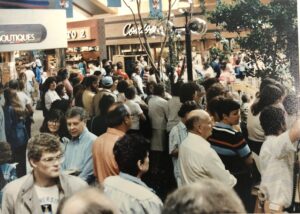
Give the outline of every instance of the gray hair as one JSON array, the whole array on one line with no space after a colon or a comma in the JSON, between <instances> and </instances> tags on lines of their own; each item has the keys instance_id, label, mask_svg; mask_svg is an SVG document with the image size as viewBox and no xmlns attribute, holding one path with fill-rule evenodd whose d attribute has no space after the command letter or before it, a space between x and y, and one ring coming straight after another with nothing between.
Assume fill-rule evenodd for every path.
<instances>
[{"instance_id":1,"label":"gray hair","mask_svg":"<svg viewBox=\"0 0 300 214\"><path fill-rule=\"evenodd\" d=\"M99 188L88 188L80 191L76 193L70 197L65 199L60 202L58 209L58 214L66 214L70 213L83 214L114 214L118 213L112 201L108 198L105 195Z\"/></svg>"},{"instance_id":2,"label":"gray hair","mask_svg":"<svg viewBox=\"0 0 300 214\"><path fill-rule=\"evenodd\" d=\"M88 115L84 108L76 106L73 107L66 112L66 119L71 118L78 116L80 116L80 120L85 121L88 119Z\"/></svg>"},{"instance_id":3,"label":"gray hair","mask_svg":"<svg viewBox=\"0 0 300 214\"><path fill-rule=\"evenodd\" d=\"M241 201L234 191L220 182L216 180L210 179L211 180L206 179L202 180L202 181L181 187L167 197L162 213L163 214L208 214L212 213L216 214L227 213L246 213L245 209Z\"/></svg>"}]
</instances>

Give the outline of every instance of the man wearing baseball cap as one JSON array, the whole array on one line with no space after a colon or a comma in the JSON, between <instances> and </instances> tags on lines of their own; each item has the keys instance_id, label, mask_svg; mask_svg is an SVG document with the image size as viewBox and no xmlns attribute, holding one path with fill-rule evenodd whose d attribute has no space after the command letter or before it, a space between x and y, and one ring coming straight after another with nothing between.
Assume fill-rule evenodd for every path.
<instances>
[{"instance_id":1,"label":"man wearing baseball cap","mask_svg":"<svg viewBox=\"0 0 300 214\"><path fill-rule=\"evenodd\" d=\"M94 96L93 101L93 111L95 115L96 116L100 114L101 113L99 107L100 100L102 99L103 95L110 95L114 97L116 102L117 100L117 99L116 95L112 92L112 87L113 89L114 82L111 76L103 76L101 80L102 89L98 91L96 95Z\"/></svg>"}]
</instances>

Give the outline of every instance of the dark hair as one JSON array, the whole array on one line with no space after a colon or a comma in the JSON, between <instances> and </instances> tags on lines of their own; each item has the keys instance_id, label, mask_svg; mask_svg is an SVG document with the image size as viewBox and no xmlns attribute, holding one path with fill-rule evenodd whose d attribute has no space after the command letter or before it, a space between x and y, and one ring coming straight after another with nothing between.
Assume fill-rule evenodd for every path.
<instances>
[{"instance_id":1,"label":"dark hair","mask_svg":"<svg viewBox=\"0 0 300 214\"><path fill-rule=\"evenodd\" d=\"M97 71L94 71L93 75L97 76L97 77L101 75L101 71L99 70L95 70Z\"/></svg>"},{"instance_id":2,"label":"dark hair","mask_svg":"<svg viewBox=\"0 0 300 214\"><path fill-rule=\"evenodd\" d=\"M23 80L19 79L18 82L19 90L22 91L25 89L26 82L24 81L26 80Z\"/></svg>"},{"instance_id":3,"label":"dark hair","mask_svg":"<svg viewBox=\"0 0 300 214\"><path fill-rule=\"evenodd\" d=\"M123 80L119 81L117 85L117 89L119 93L124 93L125 91L129 86L128 82L126 80Z\"/></svg>"},{"instance_id":4,"label":"dark hair","mask_svg":"<svg viewBox=\"0 0 300 214\"><path fill-rule=\"evenodd\" d=\"M61 146L61 144L59 138L51 134L47 133L41 133L37 135L36 135L29 139L27 147L27 151L28 151L27 155L29 160L32 159L38 161L39 161L41 157L43 152L55 153L59 151L62 151Z\"/></svg>"},{"instance_id":5,"label":"dark hair","mask_svg":"<svg viewBox=\"0 0 300 214\"><path fill-rule=\"evenodd\" d=\"M123 69L123 63L121 62L117 62L116 65L117 65L117 69Z\"/></svg>"},{"instance_id":6,"label":"dark hair","mask_svg":"<svg viewBox=\"0 0 300 214\"><path fill-rule=\"evenodd\" d=\"M70 107L70 100L62 99L58 100L54 100L56 101L52 102L50 110L51 109L57 109L63 111L61 112L66 112Z\"/></svg>"},{"instance_id":7,"label":"dark hair","mask_svg":"<svg viewBox=\"0 0 300 214\"><path fill-rule=\"evenodd\" d=\"M10 89L15 89L16 91L19 87L19 83L18 80L10 80L8 84L8 85Z\"/></svg>"},{"instance_id":8,"label":"dark hair","mask_svg":"<svg viewBox=\"0 0 300 214\"><path fill-rule=\"evenodd\" d=\"M165 92L165 89L163 84L160 83L155 85L153 90L153 94L159 96L163 96Z\"/></svg>"},{"instance_id":9,"label":"dark hair","mask_svg":"<svg viewBox=\"0 0 300 214\"><path fill-rule=\"evenodd\" d=\"M129 113L127 109L124 104L120 102L117 102L112 105L114 107L108 111L107 118L107 125L112 128L118 126L122 124L126 116L129 116Z\"/></svg>"},{"instance_id":10,"label":"dark hair","mask_svg":"<svg viewBox=\"0 0 300 214\"><path fill-rule=\"evenodd\" d=\"M244 103L249 102L249 98L247 94L243 94L241 97L242 102Z\"/></svg>"},{"instance_id":11,"label":"dark hair","mask_svg":"<svg viewBox=\"0 0 300 214\"><path fill-rule=\"evenodd\" d=\"M207 92L209 88L214 84L219 82L220 81L216 78L208 78L210 79L206 79L202 84L204 87Z\"/></svg>"},{"instance_id":12,"label":"dark hair","mask_svg":"<svg viewBox=\"0 0 300 214\"><path fill-rule=\"evenodd\" d=\"M51 76L52 77L48 77L45 81L42 86L43 92L45 92L45 94L48 90L50 86L50 83L51 85L54 81L56 84L56 78Z\"/></svg>"},{"instance_id":13,"label":"dark hair","mask_svg":"<svg viewBox=\"0 0 300 214\"><path fill-rule=\"evenodd\" d=\"M57 133L60 138L64 137L68 137L69 135L66 122L66 119L62 111L61 111L57 109L51 109L48 113L46 117L44 119L41 127L40 128L40 132L43 133L50 133L50 131L48 127L48 121L55 121L60 123L60 127L59 128L58 133Z\"/></svg>"},{"instance_id":14,"label":"dark hair","mask_svg":"<svg viewBox=\"0 0 300 214\"><path fill-rule=\"evenodd\" d=\"M139 169L137 165L137 163L139 160L143 163L149 152L150 146L149 142L143 137L139 135L133 134L127 134L115 143L113 150L115 158L115 159L121 172L123 172L129 174L133 176L137 176Z\"/></svg>"},{"instance_id":15,"label":"dark hair","mask_svg":"<svg viewBox=\"0 0 300 214\"><path fill-rule=\"evenodd\" d=\"M190 101L194 99L194 96L196 92L196 88L194 84L196 83L193 82L187 82L189 83L185 83L181 86L180 91L180 101L181 103L185 103L186 101Z\"/></svg>"},{"instance_id":16,"label":"dark hair","mask_svg":"<svg viewBox=\"0 0 300 214\"><path fill-rule=\"evenodd\" d=\"M281 89L274 85L268 85L264 87L259 96L259 99L257 103L255 103L251 106L251 110L254 116L260 113L263 109L263 108L273 104L280 99L283 95L283 93Z\"/></svg>"},{"instance_id":17,"label":"dark hair","mask_svg":"<svg viewBox=\"0 0 300 214\"><path fill-rule=\"evenodd\" d=\"M107 65L105 66L104 67L104 68L106 72L106 76L110 75L112 71L112 69L111 65Z\"/></svg>"},{"instance_id":18,"label":"dark hair","mask_svg":"<svg viewBox=\"0 0 300 214\"><path fill-rule=\"evenodd\" d=\"M181 86L183 85L183 81L178 81L172 86L171 91L172 96L179 96L180 94Z\"/></svg>"},{"instance_id":19,"label":"dark hair","mask_svg":"<svg viewBox=\"0 0 300 214\"><path fill-rule=\"evenodd\" d=\"M226 92L225 88L224 87L221 83L216 83L214 84L207 90L206 95L207 103L208 103L215 97L220 95L224 95Z\"/></svg>"},{"instance_id":20,"label":"dark hair","mask_svg":"<svg viewBox=\"0 0 300 214\"><path fill-rule=\"evenodd\" d=\"M12 155L11 147L9 143L7 142L0 141L0 165L5 163L9 163L11 161Z\"/></svg>"},{"instance_id":21,"label":"dark hair","mask_svg":"<svg viewBox=\"0 0 300 214\"><path fill-rule=\"evenodd\" d=\"M136 94L136 88L133 86L128 87L125 91L125 97L130 100L135 98Z\"/></svg>"},{"instance_id":22,"label":"dark hair","mask_svg":"<svg viewBox=\"0 0 300 214\"><path fill-rule=\"evenodd\" d=\"M74 78L77 78L79 76L78 73L74 73L76 72L72 73L69 75L69 81L72 82Z\"/></svg>"},{"instance_id":23,"label":"dark hair","mask_svg":"<svg viewBox=\"0 0 300 214\"><path fill-rule=\"evenodd\" d=\"M86 85L86 87L89 87L95 82L99 83L98 82L98 77L94 75L89 75L91 76L88 76L85 83Z\"/></svg>"},{"instance_id":24,"label":"dark hair","mask_svg":"<svg viewBox=\"0 0 300 214\"><path fill-rule=\"evenodd\" d=\"M62 84L59 84L57 85L55 90L60 97L63 96L63 89L66 87Z\"/></svg>"},{"instance_id":25,"label":"dark hair","mask_svg":"<svg viewBox=\"0 0 300 214\"><path fill-rule=\"evenodd\" d=\"M287 95L283 101L283 105L288 115L292 115L297 113L298 111L298 99L296 95L297 94L290 94L288 95Z\"/></svg>"},{"instance_id":26,"label":"dark hair","mask_svg":"<svg viewBox=\"0 0 300 214\"><path fill-rule=\"evenodd\" d=\"M263 109L259 117L260 123L264 131L266 136L271 135L276 135L276 136L281 132L285 131L286 129L286 125L285 118L284 114L285 114L284 110L280 108L272 106L268 106Z\"/></svg>"},{"instance_id":27,"label":"dark hair","mask_svg":"<svg viewBox=\"0 0 300 214\"><path fill-rule=\"evenodd\" d=\"M57 75L62 81L66 79L67 79L68 75L68 73L67 69L63 68L64 69L60 69L57 74Z\"/></svg>"},{"instance_id":28,"label":"dark hair","mask_svg":"<svg viewBox=\"0 0 300 214\"><path fill-rule=\"evenodd\" d=\"M216 108L216 112L220 120L222 120L224 114L228 116L229 116L230 112L240 109L240 104L236 101L230 98L224 98L226 99L221 99L217 101L218 108Z\"/></svg>"},{"instance_id":29,"label":"dark hair","mask_svg":"<svg viewBox=\"0 0 300 214\"><path fill-rule=\"evenodd\" d=\"M77 85L78 84L80 84L81 80L78 76L75 77L70 80L70 81L73 87Z\"/></svg>"},{"instance_id":30,"label":"dark hair","mask_svg":"<svg viewBox=\"0 0 300 214\"><path fill-rule=\"evenodd\" d=\"M147 95L152 95L153 93L154 87L158 84L156 82L152 81L148 82L146 84L146 91Z\"/></svg>"},{"instance_id":31,"label":"dark hair","mask_svg":"<svg viewBox=\"0 0 300 214\"><path fill-rule=\"evenodd\" d=\"M106 66L105 65L108 61L108 59L102 59L102 66Z\"/></svg>"},{"instance_id":32,"label":"dark hair","mask_svg":"<svg viewBox=\"0 0 300 214\"><path fill-rule=\"evenodd\" d=\"M101 99L99 103L99 107L101 114L102 115L103 115L107 114L108 110L112 105L113 103L114 105L115 101L114 97L110 95L104 94Z\"/></svg>"},{"instance_id":33,"label":"dark hair","mask_svg":"<svg viewBox=\"0 0 300 214\"><path fill-rule=\"evenodd\" d=\"M218 113L217 115L218 108L222 108L221 107L219 104L220 101L225 99L225 97L223 96L217 96L213 98L207 105L207 110L210 115L214 117L215 121L219 121L220 119L218 117Z\"/></svg>"},{"instance_id":34,"label":"dark hair","mask_svg":"<svg viewBox=\"0 0 300 214\"><path fill-rule=\"evenodd\" d=\"M186 101L180 108L180 110L178 112L178 116L182 118L185 117L186 114L193 110L198 109L198 106L196 102L194 101Z\"/></svg>"},{"instance_id":35,"label":"dark hair","mask_svg":"<svg viewBox=\"0 0 300 214\"><path fill-rule=\"evenodd\" d=\"M80 120L82 121L86 121L88 117L87 113L84 108L76 106L75 106L71 108L66 112L66 117L67 119L72 118L78 116L80 116Z\"/></svg>"}]
</instances>

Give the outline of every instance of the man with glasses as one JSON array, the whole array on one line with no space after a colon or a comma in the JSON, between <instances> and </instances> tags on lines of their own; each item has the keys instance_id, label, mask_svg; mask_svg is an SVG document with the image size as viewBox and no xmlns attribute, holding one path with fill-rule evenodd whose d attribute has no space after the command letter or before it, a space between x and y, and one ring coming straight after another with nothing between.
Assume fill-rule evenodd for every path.
<instances>
[{"instance_id":1,"label":"man with glasses","mask_svg":"<svg viewBox=\"0 0 300 214\"><path fill-rule=\"evenodd\" d=\"M63 159L63 155L59 138L47 133L43 133L33 137L29 140L27 148L29 161L33 169L31 173L24 176L10 183L5 186L2 203L2 210L3 214L20 213L24 214L35 213L56 213L59 202L65 197L72 195L75 192L87 186L85 182L80 179L73 176L64 174L60 172L60 166Z\"/></svg>"}]
</instances>

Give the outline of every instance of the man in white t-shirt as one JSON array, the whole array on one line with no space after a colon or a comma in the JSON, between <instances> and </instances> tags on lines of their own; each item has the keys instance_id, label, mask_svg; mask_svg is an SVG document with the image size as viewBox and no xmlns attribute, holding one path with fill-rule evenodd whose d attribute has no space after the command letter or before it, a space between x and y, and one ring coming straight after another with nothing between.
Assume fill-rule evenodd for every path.
<instances>
[{"instance_id":1,"label":"man in white t-shirt","mask_svg":"<svg viewBox=\"0 0 300 214\"><path fill-rule=\"evenodd\" d=\"M127 88L125 92L126 101L125 103L129 108L131 114L132 120L131 130L140 130L140 119L142 120L146 120L146 118L139 104L136 102L134 100L136 96L136 90L134 86L130 86L132 87Z\"/></svg>"},{"instance_id":2,"label":"man in white t-shirt","mask_svg":"<svg viewBox=\"0 0 300 214\"><path fill-rule=\"evenodd\" d=\"M33 99L33 93L35 89L34 90L34 85L36 81L34 72L32 70L30 64L26 64L28 65L25 65L26 70L25 71L26 79L27 93L28 91L30 95Z\"/></svg>"},{"instance_id":3,"label":"man in white t-shirt","mask_svg":"<svg viewBox=\"0 0 300 214\"><path fill-rule=\"evenodd\" d=\"M43 133L33 137L29 140L27 148L28 152L28 158L32 168L33 168L32 172L6 185L4 189L2 204L2 210L3 214L20 213L24 214L35 213L56 213L59 202L65 197L70 196L75 192L87 186L85 182L79 178L70 175L64 174L60 172L60 165L63 160L63 158L60 139L48 133Z\"/></svg>"}]
</instances>

